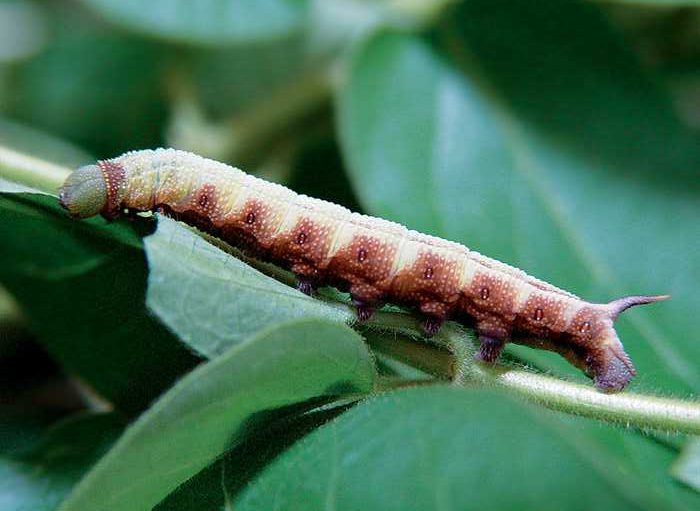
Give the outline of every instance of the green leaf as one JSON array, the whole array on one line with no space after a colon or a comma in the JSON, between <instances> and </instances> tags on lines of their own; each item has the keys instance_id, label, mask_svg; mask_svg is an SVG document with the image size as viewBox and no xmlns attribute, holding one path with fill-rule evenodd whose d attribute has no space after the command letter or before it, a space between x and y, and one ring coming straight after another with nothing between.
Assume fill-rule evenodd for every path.
<instances>
[{"instance_id":1,"label":"green leaf","mask_svg":"<svg viewBox=\"0 0 700 511\"><path fill-rule=\"evenodd\" d=\"M179 485L213 462L218 456L245 439L247 433L302 408L305 402L320 397L330 398L350 392L369 392L373 386L374 371L371 357L358 335L348 328L319 320L304 320L274 327L233 348L189 374L167 393L128 430L115 446L86 477L62 507L62 511L85 510L134 511L149 510Z\"/></svg>"},{"instance_id":2,"label":"green leaf","mask_svg":"<svg viewBox=\"0 0 700 511\"><path fill-rule=\"evenodd\" d=\"M10 0L0 3L0 62L0 69L4 69L8 64L12 64L29 58L43 47L47 38L47 25L42 7L28 0ZM0 99L5 99L2 95L4 87L0 87Z\"/></svg>"},{"instance_id":3,"label":"green leaf","mask_svg":"<svg viewBox=\"0 0 700 511\"><path fill-rule=\"evenodd\" d=\"M40 440L41 436L52 422L56 422L57 418L55 414L47 414L45 410L38 410L34 409L30 411L25 407L10 405L3 406L0 416L0 456L8 459L13 457L18 453L27 451ZM2 381L2 391L6 393L9 382ZM2 353L3 363L8 360L6 353Z\"/></svg>"},{"instance_id":4,"label":"green leaf","mask_svg":"<svg viewBox=\"0 0 700 511\"><path fill-rule=\"evenodd\" d=\"M19 67L16 72L14 102L11 112L14 117L37 128L52 132L81 145L102 156L112 156L131 149L159 144L166 111L162 88L162 73L167 55L163 48L147 41L131 39L110 32L104 25L83 27L70 15L68 19L58 18L55 23L76 24L75 32L57 37L46 51Z\"/></svg>"},{"instance_id":5,"label":"green leaf","mask_svg":"<svg viewBox=\"0 0 700 511\"><path fill-rule=\"evenodd\" d=\"M700 500L677 501L643 479L634 464L608 450L606 443L614 444L621 441L626 434L582 419L568 420L493 391L434 386L401 390L368 400L303 439L275 460L233 500L232 508L243 511L257 509L380 509L384 510L463 509L536 509L540 510L581 509L694 509Z\"/></svg>"},{"instance_id":6,"label":"green leaf","mask_svg":"<svg viewBox=\"0 0 700 511\"><path fill-rule=\"evenodd\" d=\"M158 227L155 233L144 240L150 268L147 301L149 308L189 346L206 357L212 357L265 328L295 318L324 318L340 323L349 323L355 319L349 309L310 297L259 272L238 259L207 242L195 233L167 217L159 216Z\"/></svg>"},{"instance_id":7,"label":"green leaf","mask_svg":"<svg viewBox=\"0 0 700 511\"><path fill-rule=\"evenodd\" d=\"M110 414L82 415L59 423L48 430L40 440L22 453L9 456L0 454L0 508L4 511L51 511L55 509L89 468L108 448L117 437L122 428L115 416Z\"/></svg>"},{"instance_id":8,"label":"green leaf","mask_svg":"<svg viewBox=\"0 0 700 511\"><path fill-rule=\"evenodd\" d=\"M146 311L145 298L147 268L139 233L134 229L144 225L125 222L108 223L100 218L83 221L71 220L58 205L55 197L21 193L1 193L0 201L0 282L16 299L32 330L46 348L68 371L76 373L99 393L118 407L130 413L144 409L179 376L193 367L198 360Z\"/></svg>"},{"instance_id":9,"label":"green leaf","mask_svg":"<svg viewBox=\"0 0 700 511\"><path fill-rule=\"evenodd\" d=\"M306 75L317 73L348 46L359 34L378 21L380 5L343 0L313 1L309 6L308 21L302 29L273 40L259 42L254 45L234 46L207 52L198 52L193 55L193 69L191 76L198 100L215 120L254 110L265 110L265 101L282 90L293 90L296 82L309 81Z\"/></svg>"},{"instance_id":10,"label":"green leaf","mask_svg":"<svg viewBox=\"0 0 700 511\"><path fill-rule=\"evenodd\" d=\"M700 0L605 0L605 3L609 3L628 4L634 7L645 6L647 5L661 7L681 7L686 6L691 7L700 5Z\"/></svg>"},{"instance_id":11,"label":"green leaf","mask_svg":"<svg viewBox=\"0 0 700 511\"><path fill-rule=\"evenodd\" d=\"M681 456L677 459L672 468L673 475L680 481L700 492L700 438L695 438L689 440L683 449Z\"/></svg>"},{"instance_id":12,"label":"green leaf","mask_svg":"<svg viewBox=\"0 0 700 511\"><path fill-rule=\"evenodd\" d=\"M584 421L592 424L585 430L587 440L600 446L612 460L635 478L636 484L648 488L650 492L659 496L666 502L662 509L696 509L700 504L700 495L687 488L680 485L670 475L673 464L678 455L678 449L674 443L683 441L681 435L670 436L666 435L654 437L653 433L648 436L633 430L612 429L605 427L598 427L590 421ZM562 417L563 421L572 424L576 429L582 421L574 417Z\"/></svg>"},{"instance_id":13,"label":"green leaf","mask_svg":"<svg viewBox=\"0 0 700 511\"><path fill-rule=\"evenodd\" d=\"M0 192L15 193L43 194L46 192L21 184L20 184L0 178Z\"/></svg>"},{"instance_id":14,"label":"green leaf","mask_svg":"<svg viewBox=\"0 0 700 511\"><path fill-rule=\"evenodd\" d=\"M211 116L215 120L225 119L248 108L254 108L256 103L260 105L277 90L295 80L303 79L303 72L310 66L305 62L304 41L301 33L295 33L283 38L263 42L254 46L234 46L195 54L193 60L193 71L190 78L193 82L197 100Z\"/></svg>"},{"instance_id":15,"label":"green leaf","mask_svg":"<svg viewBox=\"0 0 700 511\"><path fill-rule=\"evenodd\" d=\"M344 406L329 407L325 406L288 421L276 423L270 428L255 432L242 443L223 457L180 486L157 506L153 511L186 511L202 509L221 509L225 511L231 508L232 496L238 493L244 487L277 456L309 432L335 417L348 407Z\"/></svg>"},{"instance_id":16,"label":"green leaf","mask_svg":"<svg viewBox=\"0 0 700 511\"><path fill-rule=\"evenodd\" d=\"M299 28L304 22L308 4L307 0L207 0L195 2L173 2L169 0L155 0L145 3L133 0L82 0L88 5L111 21L132 30L156 37L198 45L223 45L235 43L248 43L281 36Z\"/></svg>"},{"instance_id":17,"label":"green leaf","mask_svg":"<svg viewBox=\"0 0 700 511\"><path fill-rule=\"evenodd\" d=\"M448 8L434 36L438 49L426 38L389 32L377 33L358 49L351 60L349 80L339 95L341 141L355 186L368 212L459 242L490 256L508 262L592 301L605 301L631 293L671 293L673 301L625 313L618 324L620 335L638 369L635 387L662 388L679 393L700 389L700 374L692 361L700 359L700 344L686 333L694 329L693 313L700 305L692 276L700 273L700 259L686 256L700 251L699 194L700 143L678 122L666 95L656 87L593 6L576 2L514 3L473 0ZM521 348L516 353L566 374L580 374L552 355Z\"/></svg>"}]
</instances>

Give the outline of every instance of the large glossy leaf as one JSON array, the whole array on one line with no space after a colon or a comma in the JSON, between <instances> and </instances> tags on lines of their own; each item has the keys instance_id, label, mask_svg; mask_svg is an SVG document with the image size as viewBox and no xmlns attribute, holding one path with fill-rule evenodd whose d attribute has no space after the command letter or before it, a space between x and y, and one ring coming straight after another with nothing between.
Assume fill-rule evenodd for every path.
<instances>
[{"instance_id":1,"label":"large glossy leaf","mask_svg":"<svg viewBox=\"0 0 700 511\"><path fill-rule=\"evenodd\" d=\"M682 454L674 464L673 469L673 473L676 478L691 487L700 493L700 438L695 438L688 441L683 450Z\"/></svg>"},{"instance_id":2,"label":"large glossy leaf","mask_svg":"<svg viewBox=\"0 0 700 511\"><path fill-rule=\"evenodd\" d=\"M355 37L378 21L381 7L373 3L359 3L352 0L314 0L309 6L308 22L302 30L291 33L282 38L261 42L254 45L234 46L213 51L199 52L194 55L192 77L197 93L197 98L214 118L228 117L233 113L266 111L266 102L274 95L279 95L281 89L296 90L299 83L310 83L307 74L316 74ZM292 99L283 95L282 105ZM308 105L312 107L317 107L318 100Z\"/></svg>"},{"instance_id":3,"label":"large glossy leaf","mask_svg":"<svg viewBox=\"0 0 700 511\"><path fill-rule=\"evenodd\" d=\"M47 31L46 20L41 8L33 2L25 0L13 0L0 3L0 66L5 66L29 58L43 47L46 42ZM4 100L5 87L1 87L0 92L0 101Z\"/></svg>"},{"instance_id":4,"label":"large glossy leaf","mask_svg":"<svg viewBox=\"0 0 700 511\"><path fill-rule=\"evenodd\" d=\"M172 219L160 215L158 228L154 234L144 240L150 268L147 304L189 347L208 357L213 357L268 326L296 318L325 318L341 324L354 320L353 314L347 309L308 296L259 272L238 259L209 243L193 232Z\"/></svg>"},{"instance_id":5,"label":"large glossy leaf","mask_svg":"<svg viewBox=\"0 0 700 511\"><path fill-rule=\"evenodd\" d=\"M225 119L257 103L261 105L275 90L296 79L300 79L305 66L304 41L301 33L294 33L283 38L269 41L253 46L237 46L194 54L192 78L199 102L213 119Z\"/></svg>"},{"instance_id":6,"label":"large glossy leaf","mask_svg":"<svg viewBox=\"0 0 700 511\"><path fill-rule=\"evenodd\" d=\"M90 467L108 448L117 437L122 428L122 424L114 415L103 414L101 415L83 415L63 421L48 430L32 445L13 455L0 454L0 508L4 511L54 511L80 478Z\"/></svg>"},{"instance_id":7,"label":"large glossy leaf","mask_svg":"<svg viewBox=\"0 0 700 511\"><path fill-rule=\"evenodd\" d=\"M53 422L60 418L54 414L46 414L44 410L28 410L19 406L4 403L0 410L0 456L10 459L17 454L30 450L33 445L40 441L42 435ZM6 391L8 382L2 381L2 391ZM3 353L4 362L9 358Z\"/></svg>"},{"instance_id":8,"label":"large glossy leaf","mask_svg":"<svg viewBox=\"0 0 700 511\"><path fill-rule=\"evenodd\" d=\"M233 496L239 492L278 455L309 432L327 422L347 409L347 405L320 407L303 415L251 433L245 442L235 448L224 457L208 467L179 487L153 509L155 511L192 511L204 508L230 510L232 505Z\"/></svg>"},{"instance_id":9,"label":"large glossy leaf","mask_svg":"<svg viewBox=\"0 0 700 511\"><path fill-rule=\"evenodd\" d=\"M679 498L660 484L649 485L635 462L606 447L623 441L625 433L612 429L603 429L587 420L563 421L559 417L495 392L442 387L429 387L403 390L368 400L306 437L280 456L237 496L232 497L232 508L241 510L274 509L399 510L452 509L536 509L540 510L581 509L693 509L700 501L697 496L689 495ZM642 452L656 461L655 450L664 449L644 441Z\"/></svg>"},{"instance_id":10,"label":"large glossy leaf","mask_svg":"<svg viewBox=\"0 0 700 511\"><path fill-rule=\"evenodd\" d=\"M133 412L144 408L180 375L193 367L198 360L146 311L145 300L147 269L139 233L128 222L107 223L101 219L82 221L70 219L51 196L20 193L1 193L0 198L0 282L16 299L32 330L49 352L71 372L75 373L104 397L125 411Z\"/></svg>"},{"instance_id":11,"label":"large glossy leaf","mask_svg":"<svg viewBox=\"0 0 700 511\"><path fill-rule=\"evenodd\" d=\"M374 371L371 357L358 335L348 328L319 320L303 320L274 327L233 348L188 375L165 395L128 430L115 446L88 475L62 507L62 511L92 510L127 511L149 510L180 484L203 469L224 452L244 440L246 433L272 421L294 413L295 407L315 398L330 398L349 392L366 392L372 389Z\"/></svg>"},{"instance_id":12,"label":"large glossy leaf","mask_svg":"<svg viewBox=\"0 0 700 511\"><path fill-rule=\"evenodd\" d=\"M52 132L90 149L102 157L112 157L119 153L139 147L158 145L161 139L161 127L166 114L161 80L166 54L163 48L144 40L132 39L111 32L105 27L84 26L73 16L66 14L64 19L59 17L56 23L72 27L71 33L61 33L45 51L16 69L16 85L11 112L13 116L36 127Z\"/></svg>"},{"instance_id":13,"label":"large glossy leaf","mask_svg":"<svg viewBox=\"0 0 700 511\"><path fill-rule=\"evenodd\" d=\"M700 374L694 362L700 355L692 312L700 306L694 283L700 273L700 259L688 255L700 252L699 191L700 146L675 118L670 103L620 42L594 6L573 2L516 3L473 0L449 8L432 40L389 32L377 33L353 54L348 82L339 96L341 140L355 186L368 211L463 243L490 256L509 262L593 301L607 301L624 294L665 292L673 295L673 301L626 313L618 323L620 334L640 372L634 385L683 392L700 390ZM538 362L570 372L559 360L520 348L518 353Z\"/></svg>"},{"instance_id":14,"label":"large glossy leaf","mask_svg":"<svg viewBox=\"0 0 700 511\"><path fill-rule=\"evenodd\" d=\"M234 43L252 42L282 35L300 27L304 20L307 7L307 0L207 0L195 2L175 2L171 0L156 0L145 3L137 0L82 0L87 4L112 21L128 28L153 36L200 45L224 45Z\"/></svg>"},{"instance_id":15,"label":"large glossy leaf","mask_svg":"<svg viewBox=\"0 0 700 511\"><path fill-rule=\"evenodd\" d=\"M681 7L686 6L691 7L700 5L700 0L606 0L606 3L627 4L634 6L644 6L646 5L660 7Z\"/></svg>"}]
</instances>

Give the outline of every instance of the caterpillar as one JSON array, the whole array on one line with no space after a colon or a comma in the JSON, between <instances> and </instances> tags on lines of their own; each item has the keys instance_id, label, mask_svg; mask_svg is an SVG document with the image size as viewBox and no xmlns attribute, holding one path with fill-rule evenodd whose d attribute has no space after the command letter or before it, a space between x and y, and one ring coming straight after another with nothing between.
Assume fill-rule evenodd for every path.
<instances>
[{"instance_id":1,"label":"caterpillar","mask_svg":"<svg viewBox=\"0 0 700 511\"><path fill-rule=\"evenodd\" d=\"M458 243L413 231L393 222L356 213L338 205L298 194L285 187L256 178L228 165L175 149L139 150L79 168L68 177L59 192L59 201L72 217L85 218L99 214L110 220L125 212L162 211L261 258L291 270L296 276L298 289L310 295L318 286L330 285L349 292L360 320L367 320L381 303L389 302L415 309L423 316L423 328L427 336L436 334L445 319L451 318L475 329L480 343L476 358L492 364L508 341L557 352L592 378L597 388L608 393L623 389L636 372L612 324L619 314L630 307L662 300L669 296L627 296L604 304L591 303L504 263L489 258Z\"/></svg>"}]
</instances>

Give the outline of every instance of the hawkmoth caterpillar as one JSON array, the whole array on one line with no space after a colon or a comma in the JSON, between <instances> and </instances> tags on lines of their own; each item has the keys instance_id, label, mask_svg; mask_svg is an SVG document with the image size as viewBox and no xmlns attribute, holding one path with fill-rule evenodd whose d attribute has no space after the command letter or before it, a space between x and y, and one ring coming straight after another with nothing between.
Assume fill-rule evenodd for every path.
<instances>
[{"instance_id":1,"label":"hawkmoth caterpillar","mask_svg":"<svg viewBox=\"0 0 700 511\"><path fill-rule=\"evenodd\" d=\"M317 285L330 285L349 291L360 320L368 319L377 305L385 301L417 309L423 316L426 335L433 335L448 316L476 329L480 343L477 359L493 363L507 341L556 351L587 374L601 391L622 390L636 372L612 325L619 314L631 306L659 301L668 296L627 296L605 304L590 303L518 269L482 255L462 245L408 229L396 223L355 213L333 203L300 195L283 186L256 178L228 165L175 149L131 151L119 157L79 168L68 177L59 194L59 201L73 217L85 218L99 214L110 220L125 211L162 211L267 260L289 269L297 276L298 288L309 295Z\"/></svg>"}]
</instances>

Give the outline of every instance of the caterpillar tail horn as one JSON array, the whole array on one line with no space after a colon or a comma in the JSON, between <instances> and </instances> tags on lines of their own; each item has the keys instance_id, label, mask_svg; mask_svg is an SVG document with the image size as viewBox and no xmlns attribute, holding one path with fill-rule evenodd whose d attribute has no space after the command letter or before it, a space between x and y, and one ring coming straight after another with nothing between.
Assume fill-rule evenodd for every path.
<instances>
[{"instance_id":1,"label":"caterpillar tail horn","mask_svg":"<svg viewBox=\"0 0 700 511\"><path fill-rule=\"evenodd\" d=\"M670 295L651 295L647 296L641 295L643 296L626 296L609 302L606 306L612 319L614 320L624 311L633 306L652 303L670 298Z\"/></svg>"}]
</instances>

